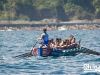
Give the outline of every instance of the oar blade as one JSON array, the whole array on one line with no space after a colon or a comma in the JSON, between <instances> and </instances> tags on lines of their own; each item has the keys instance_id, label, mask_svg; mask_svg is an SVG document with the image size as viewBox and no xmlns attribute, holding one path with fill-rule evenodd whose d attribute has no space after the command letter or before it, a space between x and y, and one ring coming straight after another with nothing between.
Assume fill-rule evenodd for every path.
<instances>
[{"instance_id":1,"label":"oar blade","mask_svg":"<svg viewBox=\"0 0 100 75\"><path fill-rule=\"evenodd\" d=\"M100 52L97 52L93 50L83 47L84 49L86 49L81 52L84 53L96 55L100 56Z\"/></svg>"},{"instance_id":2,"label":"oar blade","mask_svg":"<svg viewBox=\"0 0 100 75\"><path fill-rule=\"evenodd\" d=\"M34 55L30 52L27 52L29 53L25 53L17 56L14 56L14 58L19 57L19 58L30 57Z\"/></svg>"},{"instance_id":3,"label":"oar blade","mask_svg":"<svg viewBox=\"0 0 100 75\"><path fill-rule=\"evenodd\" d=\"M82 38L79 40L79 45L80 45Z\"/></svg>"}]
</instances>

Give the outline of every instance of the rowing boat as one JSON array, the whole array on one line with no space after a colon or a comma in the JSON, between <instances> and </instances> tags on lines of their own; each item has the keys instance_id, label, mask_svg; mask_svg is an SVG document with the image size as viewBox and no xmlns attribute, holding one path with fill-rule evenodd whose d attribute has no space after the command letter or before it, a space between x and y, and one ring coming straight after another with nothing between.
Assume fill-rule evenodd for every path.
<instances>
[{"instance_id":1,"label":"rowing boat","mask_svg":"<svg viewBox=\"0 0 100 75\"><path fill-rule=\"evenodd\" d=\"M84 47L79 48L67 49L58 49L54 48L50 49L44 48L37 48L33 50L30 51L32 52L29 52L16 56L13 57L25 57L38 56L46 57L49 56L74 56L80 53L83 53L96 55L100 55L100 52L97 52Z\"/></svg>"},{"instance_id":2,"label":"rowing boat","mask_svg":"<svg viewBox=\"0 0 100 75\"><path fill-rule=\"evenodd\" d=\"M83 51L84 50L86 49L82 47L81 48L77 48L69 49L58 49L54 48L50 49L44 48L37 48L32 51L32 54L36 56L44 56L42 57L47 56L74 56Z\"/></svg>"}]
</instances>

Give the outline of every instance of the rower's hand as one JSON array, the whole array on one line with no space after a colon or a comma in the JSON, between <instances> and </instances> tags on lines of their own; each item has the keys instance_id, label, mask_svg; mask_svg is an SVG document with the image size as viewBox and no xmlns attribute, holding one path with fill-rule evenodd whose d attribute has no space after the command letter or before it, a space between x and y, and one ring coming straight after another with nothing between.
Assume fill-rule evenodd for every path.
<instances>
[{"instance_id":1,"label":"rower's hand","mask_svg":"<svg viewBox=\"0 0 100 75\"><path fill-rule=\"evenodd\" d=\"M34 51L34 48L31 48L32 51Z\"/></svg>"},{"instance_id":2,"label":"rower's hand","mask_svg":"<svg viewBox=\"0 0 100 75\"><path fill-rule=\"evenodd\" d=\"M37 38L37 40L38 42L39 38Z\"/></svg>"}]
</instances>

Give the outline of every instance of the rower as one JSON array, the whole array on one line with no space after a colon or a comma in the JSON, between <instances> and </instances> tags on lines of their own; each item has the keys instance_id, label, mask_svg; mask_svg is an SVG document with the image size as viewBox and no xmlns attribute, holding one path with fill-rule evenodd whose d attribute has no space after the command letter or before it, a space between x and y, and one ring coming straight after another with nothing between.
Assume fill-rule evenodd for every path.
<instances>
[{"instance_id":1,"label":"rower","mask_svg":"<svg viewBox=\"0 0 100 75\"><path fill-rule=\"evenodd\" d=\"M76 45L75 40L76 40L73 35L71 35L69 41L71 49L72 48L76 47Z\"/></svg>"},{"instance_id":2,"label":"rower","mask_svg":"<svg viewBox=\"0 0 100 75\"><path fill-rule=\"evenodd\" d=\"M50 43L51 47L49 48L54 48L55 47L55 43L53 39L51 39L51 45Z\"/></svg>"},{"instance_id":3,"label":"rower","mask_svg":"<svg viewBox=\"0 0 100 75\"><path fill-rule=\"evenodd\" d=\"M45 32L47 31L44 27L43 32L41 35L42 36L37 39L38 40L42 40L42 45L41 43L40 48L44 47L45 45L48 49L49 47L48 39L49 41L48 37L49 39L49 35Z\"/></svg>"},{"instance_id":4,"label":"rower","mask_svg":"<svg viewBox=\"0 0 100 75\"><path fill-rule=\"evenodd\" d=\"M60 48L63 49L65 49L67 47L66 42L66 41L65 39L62 43Z\"/></svg>"},{"instance_id":5,"label":"rower","mask_svg":"<svg viewBox=\"0 0 100 75\"><path fill-rule=\"evenodd\" d=\"M74 44L75 43L75 39L73 35L71 35L69 40L70 44Z\"/></svg>"},{"instance_id":6,"label":"rower","mask_svg":"<svg viewBox=\"0 0 100 75\"><path fill-rule=\"evenodd\" d=\"M70 46L70 44L69 39L65 39L66 43L66 48L69 48Z\"/></svg>"},{"instance_id":7,"label":"rower","mask_svg":"<svg viewBox=\"0 0 100 75\"><path fill-rule=\"evenodd\" d=\"M61 39L62 38L56 38L55 47L59 49L59 47L60 49L63 42Z\"/></svg>"},{"instance_id":8,"label":"rower","mask_svg":"<svg viewBox=\"0 0 100 75\"><path fill-rule=\"evenodd\" d=\"M59 38L56 38L55 44L55 48L60 48L60 43Z\"/></svg>"}]
</instances>

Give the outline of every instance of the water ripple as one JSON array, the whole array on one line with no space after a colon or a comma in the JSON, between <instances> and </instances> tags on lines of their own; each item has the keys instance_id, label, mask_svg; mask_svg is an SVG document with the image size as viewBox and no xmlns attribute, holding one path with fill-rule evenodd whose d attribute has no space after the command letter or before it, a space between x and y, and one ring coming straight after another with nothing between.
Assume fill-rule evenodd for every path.
<instances>
[{"instance_id":1,"label":"water ripple","mask_svg":"<svg viewBox=\"0 0 100 75\"><path fill-rule=\"evenodd\" d=\"M83 65L86 64L91 64L100 65L100 57L95 55L90 55L84 54L82 53L73 57L74 56L68 57L69 56L53 57L36 57L22 58L13 58L13 56L14 56L25 53L25 52L29 52L31 48L35 43L37 38L40 37L41 31L14 31L10 32L4 31L2 32L0 32L0 75L37 75L42 74L49 75L53 74L70 75L100 75L99 73L84 73L84 70ZM81 37L82 38L81 45L90 49L96 51L100 52L100 30L68 30L66 31L48 31L50 38L54 38L54 39L58 37L63 39L68 38L69 38L70 35L74 35L76 38L77 43ZM35 46L37 47L40 45L38 44Z\"/></svg>"}]
</instances>

